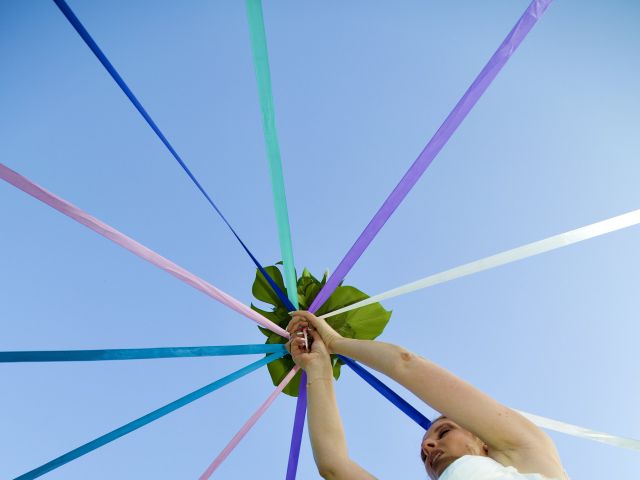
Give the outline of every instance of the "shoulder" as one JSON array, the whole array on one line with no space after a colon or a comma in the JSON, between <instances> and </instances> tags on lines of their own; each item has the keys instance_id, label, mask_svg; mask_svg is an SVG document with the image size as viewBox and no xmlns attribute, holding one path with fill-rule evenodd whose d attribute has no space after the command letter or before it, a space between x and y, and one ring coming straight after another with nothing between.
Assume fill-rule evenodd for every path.
<instances>
[{"instance_id":1,"label":"shoulder","mask_svg":"<svg viewBox=\"0 0 640 480\"><path fill-rule=\"evenodd\" d=\"M512 449L497 451L489 450L489 456L502 465L506 467L514 467L520 474L538 474L549 479L568 480L563 468L559 454L552 440L543 431L542 434L535 442Z\"/></svg>"}]
</instances>

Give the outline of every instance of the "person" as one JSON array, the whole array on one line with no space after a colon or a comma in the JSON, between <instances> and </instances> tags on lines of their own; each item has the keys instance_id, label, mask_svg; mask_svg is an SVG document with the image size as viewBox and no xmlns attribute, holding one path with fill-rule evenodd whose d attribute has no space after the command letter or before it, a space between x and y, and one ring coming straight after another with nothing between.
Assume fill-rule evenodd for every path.
<instances>
[{"instance_id":1,"label":"person","mask_svg":"<svg viewBox=\"0 0 640 480\"><path fill-rule=\"evenodd\" d=\"M422 439L420 450L422 462L431 480L568 480L554 444L548 436L523 416L504 406L450 372L399 346L378 341L343 338L327 322L306 311L295 311L287 329L291 335L287 348L296 364L307 372L308 427L314 457L320 476L330 480L367 480L376 478L350 458L335 396L330 354L339 354L356 360L386 375L410 390L419 398L443 415L434 421ZM307 349L304 330L310 335Z\"/></svg>"}]
</instances>

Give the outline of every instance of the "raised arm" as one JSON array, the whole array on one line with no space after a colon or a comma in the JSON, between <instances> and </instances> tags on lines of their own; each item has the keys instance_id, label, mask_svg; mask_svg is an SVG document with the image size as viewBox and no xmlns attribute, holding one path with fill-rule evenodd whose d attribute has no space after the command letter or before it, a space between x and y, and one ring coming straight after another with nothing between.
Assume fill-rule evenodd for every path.
<instances>
[{"instance_id":1,"label":"raised arm","mask_svg":"<svg viewBox=\"0 0 640 480\"><path fill-rule=\"evenodd\" d=\"M473 386L441 367L401 347L383 342L343 338L324 321L307 312L295 312L320 333L330 353L337 353L354 359L385 374L404 386L433 408L479 437L488 445L492 456L514 466L522 471L536 471L551 476L562 476L562 468L555 446L548 436L523 416L504 406Z\"/></svg>"},{"instance_id":2,"label":"raised arm","mask_svg":"<svg viewBox=\"0 0 640 480\"><path fill-rule=\"evenodd\" d=\"M304 339L297 335L298 329L290 329L291 339L287 346L295 362L307 372L308 427L315 461L319 472L322 477L329 480L371 480L375 478L349 458L346 440L336 401L331 363L328 351L318 331L309 331L312 339L310 351L305 350Z\"/></svg>"}]
</instances>

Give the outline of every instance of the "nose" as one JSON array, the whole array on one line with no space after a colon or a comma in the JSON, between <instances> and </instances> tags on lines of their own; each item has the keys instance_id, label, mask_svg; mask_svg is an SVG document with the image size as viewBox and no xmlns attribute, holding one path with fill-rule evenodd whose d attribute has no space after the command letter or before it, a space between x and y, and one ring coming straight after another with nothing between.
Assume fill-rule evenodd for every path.
<instances>
[{"instance_id":1,"label":"nose","mask_svg":"<svg viewBox=\"0 0 640 480\"><path fill-rule=\"evenodd\" d=\"M434 449L436 448L437 444L436 440L432 439L425 439L422 443L421 447L423 452L427 455Z\"/></svg>"}]
</instances>

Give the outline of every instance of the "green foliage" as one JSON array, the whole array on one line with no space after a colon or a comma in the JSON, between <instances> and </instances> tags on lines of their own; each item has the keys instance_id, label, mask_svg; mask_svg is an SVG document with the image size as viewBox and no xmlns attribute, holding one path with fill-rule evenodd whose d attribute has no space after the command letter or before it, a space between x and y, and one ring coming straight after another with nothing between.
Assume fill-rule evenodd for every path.
<instances>
[{"instance_id":1,"label":"green foliage","mask_svg":"<svg viewBox=\"0 0 640 480\"><path fill-rule=\"evenodd\" d=\"M328 318L327 322L343 337L363 339L374 339L382 333L391 316L391 312L384 309L380 303L376 303ZM252 304L251 308L283 328L286 328L291 318L286 307L280 301L261 272L257 269L252 291L256 299L271 306L271 310L264 310ZM370 296L353 287L340 285L315 314L321 315L369 298ZM320 281L305 268L297 282L299 308L306 311L328 279L326 272ZM269 364L267 368L276 387L294 366L293 360L288 355ZM282 290L286 292L281 272L276 265L264 268ZM283 391L290 396L297 397L301 376L300 371ZM267 337L266 344L285 343L284 338L262 327L257 327ZM343 363L335 357L332 360L334 378L339 379L340 369Z\"/></svg>"}]
</instances>

